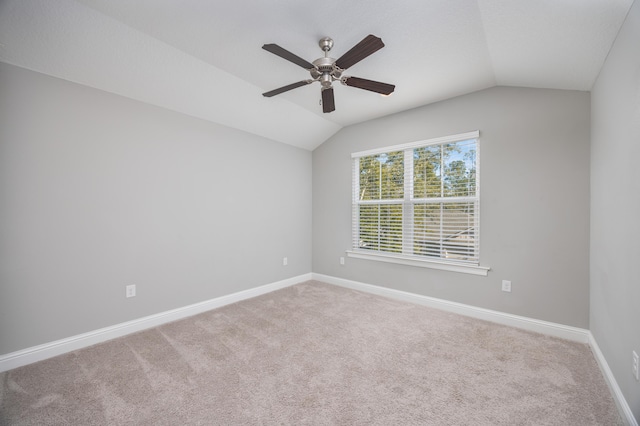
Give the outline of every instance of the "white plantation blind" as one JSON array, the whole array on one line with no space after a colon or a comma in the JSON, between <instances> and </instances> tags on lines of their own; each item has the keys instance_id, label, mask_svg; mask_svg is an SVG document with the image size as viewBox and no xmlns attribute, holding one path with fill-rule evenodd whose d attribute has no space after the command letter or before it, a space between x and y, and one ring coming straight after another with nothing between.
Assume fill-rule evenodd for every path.
<instances>
[{"instance_id":1,"label":"white plantation blind","mask_svg":"<svg viewBox=\"0 0 640 426\"><path fill-rule=\"evenodd\" d=\"M444 261L459 264L479 265L479 131L464 134L353 154L353 250L359 252L372 252L415 259Z\"/></svg>"}]
</instances>

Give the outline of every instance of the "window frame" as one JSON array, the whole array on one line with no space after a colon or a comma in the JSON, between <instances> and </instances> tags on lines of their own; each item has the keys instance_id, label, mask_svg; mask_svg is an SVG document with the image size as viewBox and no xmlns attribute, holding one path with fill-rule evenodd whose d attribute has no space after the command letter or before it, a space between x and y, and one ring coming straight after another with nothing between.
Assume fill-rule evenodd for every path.
<instances>
[{"instance_id":1,"label":"window frame","mask_svg":"<svg viewBox=\"0 0 640 426\"><path fill-rule=\"evenodd\" d=\"M351 249L346 251L348 257L414 266L487 276L490 267L480 266L479 236L480 226L479 212L480 202L480 150L479 131L458 134L408 143L352 153L352 238ZM413 218L413 208L420 203L419 199L413 197L413 150L424 147L442 145L449 143L461 142L467 140L476 140L476 192L475 196L457 197L434 197L429 203L436 202L440 200L453 203L462 200L475 203L476 211L474 216L475 224L474 228L477 247L478 261L447 259L407 253L412 245L411 240L414 232L406 232L407 228L412 228ZM404 195L402 199L360 200L359 194L360 186L360 177L359 158L391 153L401 150L404 154L403 170L404 174ZM357 245L360 238L360 205L371 205L398 204L402 205L403 253L395 253L359 248Z\"/></svg>"}]
</instances>

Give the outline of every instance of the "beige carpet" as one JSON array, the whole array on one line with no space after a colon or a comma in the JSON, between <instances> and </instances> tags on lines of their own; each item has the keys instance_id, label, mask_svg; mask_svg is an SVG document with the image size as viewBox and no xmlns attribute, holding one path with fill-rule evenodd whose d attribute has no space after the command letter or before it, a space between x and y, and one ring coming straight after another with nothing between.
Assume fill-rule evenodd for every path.
<instances>
[{"instance_id":1,"label":"beige carpet","mask_svg":"<svg viewBox=\"0 0 640 426\"><path fill-rule=\"evenodd\" d=\"M476 425L613 425L624 424L588 346L518 330L389 299L316 282L307 282L179 321L0 374L0 422L4 425Z\"/></svg>"}]
</instances>

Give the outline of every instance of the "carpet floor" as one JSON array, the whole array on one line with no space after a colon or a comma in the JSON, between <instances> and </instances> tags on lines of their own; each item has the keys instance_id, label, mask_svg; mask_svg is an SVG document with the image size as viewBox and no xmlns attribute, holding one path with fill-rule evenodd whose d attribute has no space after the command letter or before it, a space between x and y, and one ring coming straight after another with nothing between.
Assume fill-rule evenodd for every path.
<instances>
[{"instance_id":1,"label":"carpet floor","mask_svg":"<svg viewBox=\"0 0 640 426\"><path fill-rule=\"evenodd\" d=\"M603 377L588 346L331 285L310 281L181 320L9 371L0 374L0 425L575 425L624 425Z\"/></svg>"}]
</instances>

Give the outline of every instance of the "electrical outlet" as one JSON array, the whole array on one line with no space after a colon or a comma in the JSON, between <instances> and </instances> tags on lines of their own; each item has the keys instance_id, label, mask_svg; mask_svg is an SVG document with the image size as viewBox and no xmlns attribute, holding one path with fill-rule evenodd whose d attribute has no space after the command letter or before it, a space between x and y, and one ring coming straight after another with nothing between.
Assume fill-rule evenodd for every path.
<instances>
[{"instance_id":1,"label":"electrical outlet","mask_svg":"<svg viewBox=\"0 0 640 426\"><path fill-rule=\"evenodd\" d=\"M340 257L340 265L345 265L345 259L344 257Z\"/></svg>"},{"instance_id":2,"label":"electrical outlet","mask_svg":"<svg viewBox=\"0 0 640 426\"><path fill-rule=\"evenodd\" d=\"M283 266L287 266L288 264L288 259L289 258L285 257L283 259Z\"/></svg>"},{"instance_id":3,"label":"electrical outlet","mask_svg":"<svg viewBox=\"0 0 640 426\"><path fill-rule=\"evenodd\" d=\"M512 281L504 280L502 282L502 291L507 292L511 292L511 282Z\"/></svg>"},{"instance_id":4,"label":"electrical outlet","mask_svg":"<svg viewBox=\"0 0 640 426\"><path fill-rule=\"evenodd\" d=\"M126 297L128 298L136 296L136 286L134 285L127 285L126 288Z\"/></svg>"},{"instance_id":5,"label":"electrical outlet","mask_svg":"<svg viewBox=\"0 0 640 426\"><path fill-rule=\"evenodd\" d=\"M634 351L632 351L632 371L635 378L635 380L640 381L640 367L639 363L640 363L638 354Z\"/></svg>"}]
</instances>

